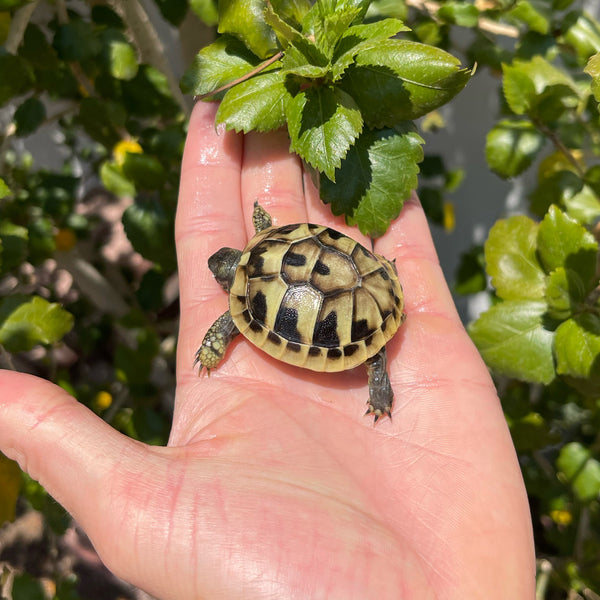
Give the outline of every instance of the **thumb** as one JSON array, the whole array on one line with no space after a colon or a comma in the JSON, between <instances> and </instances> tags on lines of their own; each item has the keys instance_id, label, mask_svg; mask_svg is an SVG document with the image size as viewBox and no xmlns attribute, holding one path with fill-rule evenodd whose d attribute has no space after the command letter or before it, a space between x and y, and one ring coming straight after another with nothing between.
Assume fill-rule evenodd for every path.
<instances>
[{"instance_id":1,"label":"thumb","mask_svg":"<svg viewBox=\"0 0 600 600\"><path fill-rule=\"evenodd\" d=\"M119 575L130 581L135 578L135 566L118 554L131 548L129 536L133 534L130 527L125 527L127 506L126 497L144 478L143 473L156 473L156 454L166 449L152 449L119 433L58 386L37 377L0 369L0 449L5 455L19 463L21 469L40 482L49 493L68 510L85 530L107 566ZM149 486L148 494L162 495L155 479Z\"/></svg>"}]
</instances>

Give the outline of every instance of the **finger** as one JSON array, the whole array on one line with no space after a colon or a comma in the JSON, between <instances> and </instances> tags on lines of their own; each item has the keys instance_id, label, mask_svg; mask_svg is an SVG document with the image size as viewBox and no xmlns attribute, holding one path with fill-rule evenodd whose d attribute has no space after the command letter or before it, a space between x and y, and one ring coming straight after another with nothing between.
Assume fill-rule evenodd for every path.
<instances>
[{"instance_id":1,"label":"finger","mask_svg":"<svg viewBox=\"0 0 600 600\"><path fill-rule=\"evenodd\" d=\"M298 156L289 152L289 138L284 130L267 133L249 133L244 138L242 181L242 199L246 215L245 219L248 237L253 237L252 213L255 200L272 216L275 226L306 221L307 213L303 189L302 166Z\"/></svg>"},{"instance_id":2,"label":"finger","mask_svg":"<svg viewBox=\"0 0 600 600\"><path fill-rule=\"evenodd\" d=\"M244 245L246 237L241 201L241 173L242 137L220 129L216 132L214 121L217 106L200 102L196 104L190 122L182 165L180 190L175 227L179 272L181 317L178 347L178 379L195 376L192 367L194 354L202 340L202 336L219 314L226 310L227 298L208 269L207 260L210 255L223 246L239 247Z\"/></svg>"},{"instance_id":3,"label":"finger","mask_svg":"<svg viewBox=\"0 0 600 600\"><path fill-rule=\"evenodd\" d=\"M396 259L396 266L399 278L403 286L406 311L409 315L415 313L425 313L440 316L460 325L460 319L439 262L425 214L417 199L414 195L404 206L398 219L392 222L386 234L375 242L375 250L390 260Z\"/></svg>"}]
</instances>

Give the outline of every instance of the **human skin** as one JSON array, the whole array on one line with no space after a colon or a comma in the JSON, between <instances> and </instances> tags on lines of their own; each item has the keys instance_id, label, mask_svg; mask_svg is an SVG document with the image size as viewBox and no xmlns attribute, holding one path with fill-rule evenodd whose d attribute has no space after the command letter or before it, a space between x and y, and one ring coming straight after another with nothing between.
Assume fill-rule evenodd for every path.
<instances>
[{"instance_id":1,"label":"human skin","mask_svg":"<svg viewBox=\"0 0 600 600\"><path fill-rule=\"evenodd\" d=\"M227 307L227 297L207 268L207 257L223 245L241 249L252 235L251 212L255 199L272 214L276 225L306 221L329 225L371 246L369 242L323 206L297 158L289 154L285 133L240 136L214 127L215 105L200 103L194 109L184 156L176 228L181 300L175 409L168 447L149 447L121 435L60 388L47 381L11 371L0 371L0 449L46 488L85 529L105 564L116 574L161 599L286 599L369 600L534 599L535 564L530 516L521 474L496 392L486 368L459 319L440 268L422 209L413 197L386 234L375 242L375 251L395 261L404 288L407 320L387 347L390 376L395 395L392 419L364 416L368 391L364 366L345 373L315 373L275 361L238 335L218 369L199 377L192 360L207 328Z\"/></svg>"}]
</instances>

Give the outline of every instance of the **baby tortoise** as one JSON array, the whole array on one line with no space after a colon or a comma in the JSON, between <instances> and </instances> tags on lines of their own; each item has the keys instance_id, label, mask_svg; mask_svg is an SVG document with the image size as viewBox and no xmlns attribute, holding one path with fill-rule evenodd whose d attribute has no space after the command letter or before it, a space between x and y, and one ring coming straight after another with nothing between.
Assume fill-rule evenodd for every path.
<instances>
[{"instance_id":1,"label":"baby tortoise","mask_svg":"<svg viewBox=\"0 0 600 600\"><path fill-rule=\"evenodd\" d=\"M209 258L208 265L217 281L229 294L229 310L219 317L207 332L194 362L209 371L220 363L230 342L240 333L266 353L284 362L317 371L335 372L353 368L362 363L366 363L370 395L367 414L374 414L375 423L382 415L391 416L393 393L387 371L386 344L395 334L405 318L403 310L403 294L394 263L369 251L356 241L339 232L325 226L303 223L273 227L271 216L256 202L253 214L253 224L256 232L243 251L226 247L219 250Z\"/></svg>"}]
</instances>

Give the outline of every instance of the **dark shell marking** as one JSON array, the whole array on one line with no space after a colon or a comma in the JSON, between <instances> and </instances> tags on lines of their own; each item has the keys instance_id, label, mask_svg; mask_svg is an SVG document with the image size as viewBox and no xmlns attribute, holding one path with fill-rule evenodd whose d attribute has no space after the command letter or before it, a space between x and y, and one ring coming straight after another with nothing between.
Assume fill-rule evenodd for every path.
<instances>
[{"instance_id":1,"label":"dark shell marking","mask_svg":"<svg viewBox=\"0 0 600 600\"><path fill-rule=\"evenodd\" d=\"M359 365L378 352L395 333L403 320L402 290L393 266L388 260L372 253L354 240L332 229L312 224L298 224L268 228L258 233L243 251L230 293L230 310L234 322L242 334L267 353L285 362L319 371L340 371Z\"/></svg>"}]
</instances>

